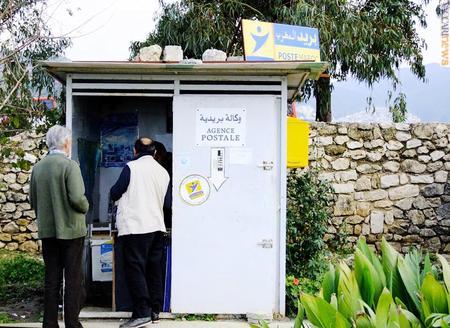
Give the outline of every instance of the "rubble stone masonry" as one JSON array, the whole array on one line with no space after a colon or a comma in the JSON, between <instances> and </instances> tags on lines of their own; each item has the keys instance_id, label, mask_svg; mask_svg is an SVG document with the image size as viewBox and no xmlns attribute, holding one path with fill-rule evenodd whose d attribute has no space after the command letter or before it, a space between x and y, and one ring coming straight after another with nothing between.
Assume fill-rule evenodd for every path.
<instances>
[{"instance_id":1,"label":"rubble stone masonry","mask_svg":"<svg viewBox=\"0 0 450 328\"><path fill-rule=\"evenodd\" d=\"M324 238L328 239L342 229L348 234L350 243L354 243L360 235L364 235L369 243L379 245L382 235L399 250L405 251L412 245L418 245L431 251L450 255L450 125L440 124L367 124L333 123L312 123L310 134L310 167L319 167L320 177L331 182L335 193L335 201L332 221ZM40 243L37 239L37 227L34 214L28 203L29 178L30 172L11 167L11 160L5 160L0 171L0 248L33 252L40 252ZM42 146L42 137L34 134L22 134L11 140L25 150L25 159L34 163L47 153Z\"/></svg>"},{"instance_id":2,"label":"rubble stone masonry","mask_svg":"<svg viewBox=\"0 0 450 328\"><path fill-rule=\"evenodd\" d=\"M320 171L320 178L330 181L334 189L335 199L332 222L330 223L326 240L343 228L349 236L349 242L354 243L360 235L364 235L368 242L379 246L382 235L396 248L404 252L412 245L418 245L432 252L450 254L450 125L440 124L383 124L315 123L311 125L310 138L310 167L318 167Z\"/></svg>"}]
</instances>

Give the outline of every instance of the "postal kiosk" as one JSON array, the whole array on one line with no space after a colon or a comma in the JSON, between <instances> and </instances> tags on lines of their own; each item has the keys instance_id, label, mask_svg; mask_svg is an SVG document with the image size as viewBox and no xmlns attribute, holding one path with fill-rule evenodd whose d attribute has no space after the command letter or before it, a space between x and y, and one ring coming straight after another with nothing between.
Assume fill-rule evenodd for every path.
<instances>
[{"instance_id":1,"label":"postal kiosk","mask_svg":"<svg viewBox=\"0 0 450 328\"><path fill-rule=\"evenodd\" d=\"M108 223L108 192L126 162L131 159L133 143L138 136L148 136L163 143L173 154L173 175L171 293L170 311L174 313L259 314L285 313L286 158L287 103L294 97L306 79L317 79L327 66L324 62L220 62L196 64L129 62L50 62L42 63L47 71L66 86L66 123L73 133L73 159L80 163L91 208L87 219L89 224L94 226ZM107 259L101 266L108 267ZM102 253L96 257L108 258Z\"/></svg>"}]
</instances>

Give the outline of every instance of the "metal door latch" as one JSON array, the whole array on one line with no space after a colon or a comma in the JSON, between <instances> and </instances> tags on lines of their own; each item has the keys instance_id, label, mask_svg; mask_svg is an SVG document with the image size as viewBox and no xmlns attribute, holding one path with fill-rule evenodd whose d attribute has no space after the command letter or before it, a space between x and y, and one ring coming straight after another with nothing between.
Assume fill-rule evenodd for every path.
<instances>
[{"instance_id":1,"label":"metal door latch","mask_svg":"<svg viewBox=\"0 0 450 328\"><path fill-rule=\"evenodd\" d=\"M273 161L263 161L263 163L258 165L259 168L263 168L265 170L273 170L271 169L275 166L274 165Z\"/></svg>"},{"instance_id":2,"label":"metal door latch","mask_svg":"<svg viewBox=\"0 0 450 328\"><path fill-rule=\"evenodd\" d=\"M257 243L257 245L262 247L263 248L273 248L273 243L272 239L263 239L262 242Z\"/></svg>"}]
</instances>

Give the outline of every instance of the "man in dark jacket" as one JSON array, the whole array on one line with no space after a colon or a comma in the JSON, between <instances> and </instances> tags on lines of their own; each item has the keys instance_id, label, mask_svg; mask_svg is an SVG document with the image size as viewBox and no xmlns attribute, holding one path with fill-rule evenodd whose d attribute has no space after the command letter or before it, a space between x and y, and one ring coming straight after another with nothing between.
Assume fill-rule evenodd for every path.
<instances>
[{"instance_id":1,"label":"man in dark jacket","mask_svg":"<svg viewBox=\"0 0 450 328\"><path fill-rule=\"evenodd\" d=\"M82 287L82 257L86 232L85 216L89 207L79 165L70 159L71 139L71 130L57 125L50 128L46 136L46 142L49 149L49 154L34 166L31 177L30 192L30 202L37 215L39 237L42 241L42 250L45 266L45 284L43 328L58 328L58 309L59 293L62 283L64 270L65 283L64 308L65 328L80 328L79 314L84 291Z\"/></svg>"},{"instance_id":2,"label":"man in dark jacket","mask_svg":"<svg viewBox=\"0 0 450 328\"><path fill-rule=\"evenodd\" d=\"M140 138L135 142L134 151L136 158L125 166L119 178L110 191L111 199L118 202L117 221L118 237L123 246L125 270L125 274L133 303L133 311L131 320L121 325L120 328L137 328L145 326L150 322L155 323L159 321L159 315L162 305L162 271L160 266L163 253L163 235L166 230L164 222L163 205L170 178L166 170L154 159L155 149L153 141L148 138Z\"/></svg>"}]
</instances>

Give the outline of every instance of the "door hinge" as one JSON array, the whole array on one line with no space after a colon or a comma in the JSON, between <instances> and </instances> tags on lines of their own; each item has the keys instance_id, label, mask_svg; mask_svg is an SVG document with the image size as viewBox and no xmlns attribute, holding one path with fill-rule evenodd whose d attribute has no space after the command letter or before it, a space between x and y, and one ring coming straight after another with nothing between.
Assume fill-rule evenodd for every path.
<instances>
[{"instance_id":1,"label":"door hinge","mask_svg":"<svg viewBox=\"0 0 450 328\"><path fill-rule=\"evenodd\" d=\"M262 247L263 248L273 248L273 243L272 239L263 239L261 242L257 243L257 245Z\"/></svg>"},{"instance_id":2,"label":"door hinge","mask_svg":"<svg viewBox=\"0 0 450 328\"><path fill-rule=\"evenodd\" d=\"M260 163L258 166L259 168L263 168L265 170L272 170L274 166L274 165L273 161L263 161L261 165Z\"/></svg>"}]
</instances>

